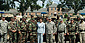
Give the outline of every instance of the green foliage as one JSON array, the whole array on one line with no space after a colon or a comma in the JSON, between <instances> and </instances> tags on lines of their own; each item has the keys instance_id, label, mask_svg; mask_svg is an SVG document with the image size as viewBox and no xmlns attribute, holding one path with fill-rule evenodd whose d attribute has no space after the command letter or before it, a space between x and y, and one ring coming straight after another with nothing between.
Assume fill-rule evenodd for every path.
<instances>
[{"instance_id":1,"label":"green foliage","mask_svg":"<svg viewBox=\"0 0 85 43\"><path fill-rule=\"evenodd\" d=\"M7 2L3 1L4 0L0 0L0 10L5 10L5 11L10 9L9 3L10 4L9 2L8 4L8 1L8 0L7 1Z\"/></svg>"},{"instance_id":2,"label":"green foliage","mask_svg":"<svg viewBox=\"0 0 85 43\"><path fill-rule=\"evenodd\" d=\"M61 4L62 5L63 5L68 8L74 9L75 14L77 14L78 11L84 9L85 5L85 1L83 0L62 0L64 1L60 0ZM61 7L62 7L62 6L61 5Z\"/></svg>"},{"instance_id":3,"label":"green foliage","mask_svg":"<svg viewBox=\"0 0 85 43\"><path fill-rule=\"evenodd\" d=\"M50 6L51 4L52 6L53 1L49 1L46 6L46 8Z\"/></svg>"},{"instance_id":4,"label":"green foliage","mask_svg":"<svg viewBox=\"0 0 85 43\"><path fill-rule=\"evenodd\" d=\"M45 6L44 5L45 0L40 0L44 3L41 5Z\"/></svg>"}]
</instances>

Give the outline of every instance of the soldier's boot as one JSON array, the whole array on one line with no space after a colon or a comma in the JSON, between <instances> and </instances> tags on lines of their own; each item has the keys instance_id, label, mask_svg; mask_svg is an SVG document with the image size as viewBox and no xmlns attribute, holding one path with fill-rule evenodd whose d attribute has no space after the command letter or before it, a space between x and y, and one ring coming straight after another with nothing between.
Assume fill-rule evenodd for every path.
<instances>
[{"instance_id":1,"label":"soldier's boot","mask_svg":"<svg viewBox=\"0 0 85 43\"><path fill-rule=\"evenodd\" d=\"M30 43L34 43L36 41L30 41Z\"/></svg>"},{"instance_id":2,"label":"soldier's boot","mask_svg":"<svg viewBox=\"0 0 85 43\"><path fill-rule=\"evenodd\" d=\"M49 43L49 40L47 38L46 43Z\"/></svg>"},{"instance_id":3,"label":"soldier's boot","mask_svg":"<svg viewBox=\"0 0 85 43\"><path fill-rule=\"evenodd\" d=\"M70 43L71 43L71 38L69 42Z\"/></svg>"}]
</instances>

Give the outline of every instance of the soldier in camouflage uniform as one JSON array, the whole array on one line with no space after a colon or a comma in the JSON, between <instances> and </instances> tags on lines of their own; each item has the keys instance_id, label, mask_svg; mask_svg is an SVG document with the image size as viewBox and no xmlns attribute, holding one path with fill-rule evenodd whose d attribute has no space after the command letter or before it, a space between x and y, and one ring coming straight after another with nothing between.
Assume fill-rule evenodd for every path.
<instances>
[{"instance_id":1,"label":"soldier in camouflage uniform","mask_svg":"<svg viewBox=\"0 0 85 43\"><path fill-rule=\"evenodd\" d=\"M75 43L76 35L75 37L76 29L76 24L75 24L73 19L71 19L71 21L67 27L68 27L68 33L67 34L69 35L70 43Z\"/></svg>"},{"instance_id":2,"label":"soldier in camouflage uniform","mask_svg":"<svg viewBox=\"0 0 85 43\"><path fill-rule=\"evenodd\" d=\"M20 30L21 34L20 38L22 35L22 42L25 43L26 43L26 41L27 35L26 37L27 30L26 26L27 22L26 23L26 18L27 17L23 16L22 21L20 23Z\"/></svg>"},{"instance_id":3,"label":"soldier in camouflage uniform","mask_svg":"<svg viewBox=\"0 0 85 43\"><path fill-rule=\"evenodd\" d=\"M10 36L10 43L13 43L11 42L16 43L17 43L17 30L18 30L16 26L16 22L14 21L14 17L12 17L10 22L9 23L8 27Z\"/></svg>"},{"instance_id":4,"label":"soldier in camouflage uniform","mask_svg":"<svg viewBox=\"0 0 85 43\"><path fill-rule=\"evenodd\" d=\"M79 29L80 33L79 31L80 35L80 43L85 43L85 24L84 19L85 18L81 17L81 21L79 25Z\"/></svg>"},{"instance_id":5,"label":"soldier in camouflage uniform","mask_svg":"<svg viewBox=\"0 0 85 43\"><path fill-rule=\"evenodd\" d=\"M57 15L57 19L54 20L55 26L58 28L58 26L60 19L59 17L61 16ZM58 42L58 29L57 30L55 36L56 43Z\"/></svg>"},{"instance_id":6,"label":"soldier in camouflage uniform","mask_svg":"<svg viewBox=\"0 0 85 43\"><path fill-rule=\"evenodd\" d=\"M53 36L57 30L57 29L54 22L50 21L52 20L49 16L48 20L49 19L47 23L46 21L46 43L53 43Z\"/></svg>"},{"instance_id":7,"label":"soldier in camouflage uniform","mask_svg":"<svg viewBox=\"0 0 85 43\"><path fill-rule=\"evenodd\" d=\"M66 21L64 22L66 25L66 29L68 34L68 25L69 25L71 21L70 20L70 16L68 16ZM65 38L65 42L67 42L69 38L69 37L66 33Z\"/></svg>"},{"instance_id":8,"label":"soldier in camouflage uniform","mask_svg":"<svg viewBox=\"0 0 85 43\"><path fill-rule=\"evenodd\" d=\"M1 40L0 43L4 43L2 42L6 43L7 41L7 33L8 27L7 29L8 23L9 22L5 20L5 16L3 14L2 16L2 20L0 20L0 35L3 37L0 37Z\"/></svg>"},{"instance_id":9,"label":"soldier in camouflage uniform","mask_svg":"<svg viewBox=\"0 0 85 43\"><path fill-rule=\"evenodd\" d=\"M64 43L64 35L66 35L66 26L62 19L61 19L58 25L58 43Z\"/></svg>"},{"instance_id":10,"label":"soldier in camouflage uniform","mask_svg":"<svg viewBox=\"0 0 85 43\"><path fill-rule=\"evenodd\" d=\"M77 31L76 35L77 39L76 37L76 42L79 42L80 40L79 29L80 20L80 16L77 16L77 18L75 22L76 24L76 33Z\"/></svg>"},{"instance_id":11,"label":"soldier in camouflage uniform","mask_svg":"<svg viewBox=\"0 0 85 43\"><path fill-rule=\"evenodd\" d=\"M33 16L30 18L32 19L28 21L28 27L27 25L28 29L28 30L30 34L30 43L32 43L36 42L37 43L37 26L36 28L37 23L36 20L35 20L33 15L30 16Z\"/></svg>"}]
</instances>

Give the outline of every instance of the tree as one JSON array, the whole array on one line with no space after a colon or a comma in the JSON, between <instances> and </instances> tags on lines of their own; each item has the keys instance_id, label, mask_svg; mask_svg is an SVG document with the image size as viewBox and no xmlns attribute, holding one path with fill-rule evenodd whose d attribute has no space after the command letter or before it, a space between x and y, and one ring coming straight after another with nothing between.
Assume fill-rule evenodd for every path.
<instances>
[{"instance_id":1,"label":"tree","mask_svg":"<svg viewBox=\"0 0 85 43\"><path fill-rule=\"evenodd\" d=\"M48 0L46 7L46 8L50 5L52 5L53 1L52 0Z\"/></svg>"},{"instance_id":2,"label":"tree","mask_svg":"<svg viewBox=\"0 0 85 43\"><path fill-rule=\"evenodd\" d=\"M0 10L5 10L5 11L10 9L9 3L10 4L8 1L10 0L6 0L6 2L2 0L0 0Z\"/></svg>"},{"instance_id":3,"label":"tree","mask_svg":"<svg viewBox=\"0 0 85 43\"><path fill-rule=\"evenodd\" d=\"M45 6L44 5L45 0L40 0L44 3L41 5Z\"/></svg>"},{"instance_id":4,"label":"tree","mask_svg":"<svg viewBox=\"0 0 85 43\"><path fill-rule=\"evenodd\" d=\"M85 1L81 0L60 0L61 4L60 8L61 7L64 7L62 6L72 9L74 9L75 15L77 15L77 12L80 10L84 9L85 5Z\"/></svg>"},{"instance_id":5,"label":"tree","mask_svg":"<svg viewBox=\"0 0 85 43\"><path fill-rule=\"evenodd\" d=\"M37 10L41 8L41 6L37 5L36 1L37 3L37 0L18 0L16 1L20 3L20 7L19 5L18 10L23 13L21 14L24 15L27 9L30 7L32 12L34 11L32 10Z\"/></svg>"}]
</instances>

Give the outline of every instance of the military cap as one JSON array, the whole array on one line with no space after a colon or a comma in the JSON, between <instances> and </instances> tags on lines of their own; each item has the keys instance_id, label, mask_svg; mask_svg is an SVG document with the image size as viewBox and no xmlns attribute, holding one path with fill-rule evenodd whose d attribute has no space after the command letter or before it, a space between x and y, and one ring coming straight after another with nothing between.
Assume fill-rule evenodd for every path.
<instances>
[{"instance_id":1,"label":"military cap","mask_svg":"<svg viewBox=\"0 0 85 43\"><path fill-rule=\"evenodd\" d=\"M80 18L80 16L77 16L77 18Z\"/></svg>"},{"instance_id":2,"label":"military cap","mask_svg":"<svg viewBox=\"0 0 85 43\"><path fill-rule=\"evenodd\" d=\"M48 18L48 16L45 17Z\"/></svg>"},{"instance_id":3,"label":"military cap","mask_svg":"<svg viewBox=\"0 0 85 43\"><path fill-rule=\"evenodd\" d=\"M5 15L2 15L2 17L5 17Z\"/></svg>"},{"instance_id":4,"label":"military cap","mask_svg":"<svg viewBox=\"0 0 85 43\"><path fill-rule=\"evenodd\" d=\"M26 15L25 15L21 18L26 18L28 16Z\"/></svg>"},{"instance_id":5,"label":"military cap","mask_svg":"<svg viewBox=\"0 0 85 43\"><path fill-rule=\"evenodd\" d=\"M16 15L13 16L16 17Z\"/></svg>"},{"instance_id":6,"label":"military cap","mask_svg":"<svg viewBox=\"0 0 85 43\"><path fill-rule=\"evenodd\" d=\"M22 18L26 18L24 15Z\"/></svg>"},{"instance_id":7,"label":"military cap","mask_svg":"<svg viewBox=\"0 0 85 43\"><path fill-rule=\"evenodd\" d=\"M71 21L73 20L75 19L71 19Z\"/></svg>"},{"instance_id":8,"label":"military cap","mask_svg":"<svg viewBox=\"0 0 85 43\"><path fill-rule=\"evenodd\" d=\"M49 19L51 19L50 15L48 18Z\"/></svg>"},{"instance_id":9,"label":"military cap","mask_svg":"<svg viewBox=\"0 0 85 43\"><path fill-rule=\"evenodd\" d=\"M33 17L32 20L35 20Z\"/></svg>"},{"instance_id":10,"label":"military cap","mask_svg":"<svg viewBox=\"0 0 85 43\"><path fill-rule=\"evenodd\" d=\"M11 18L14 19L14 17Z\"/></svg>"},{"instance_id":11,"label":"military cap","mask_svg":"<svg viewBox=\"0 0 85 43\"><path fill-rule=\"evenodd\" d=\"M31 15L31 17L34 17L34 15Z\"/></svg>"}]
</instances>

